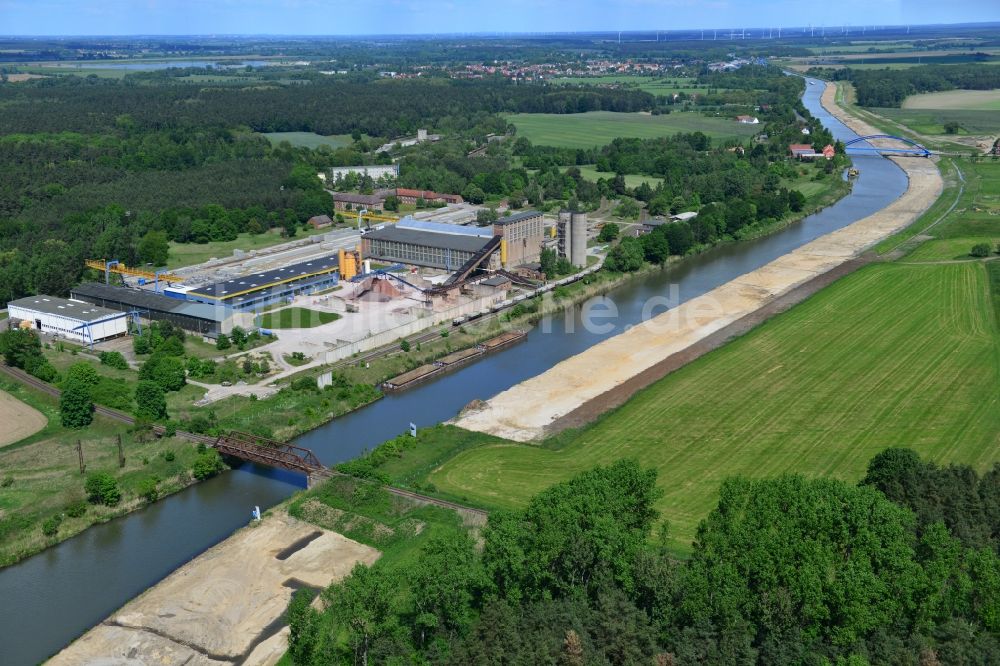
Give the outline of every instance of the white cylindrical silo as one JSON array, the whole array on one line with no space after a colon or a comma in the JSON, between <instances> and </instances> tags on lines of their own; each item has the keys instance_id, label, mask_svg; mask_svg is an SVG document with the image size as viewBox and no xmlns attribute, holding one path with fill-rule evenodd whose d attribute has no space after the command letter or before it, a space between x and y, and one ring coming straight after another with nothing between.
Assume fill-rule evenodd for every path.
<instances>
[{"instance_id":1,"label":"white cylindrical silo","mask_svg":"<svg viewBox=\"0 0 1000 666\"><path fill-rule=\"evenodd\" d=\"M587 218L586 213L581 213L573 212L571 219L571 227L570 240L571 250L569 254L569 260L574 266L581 267L586 266L587 262Z\"/></svg>"},{"instance_id":2,"label":"white cylindrical silo","mask_svg":"<svg viewBox=\"0 0 1000 666\"><path fill-rule=\"evenodd\" d=\"M560 210L558 215L557 234L557 246L559 254L569 259L571 251L571 212L568 210Z\"/></svg>"}]
</instances>

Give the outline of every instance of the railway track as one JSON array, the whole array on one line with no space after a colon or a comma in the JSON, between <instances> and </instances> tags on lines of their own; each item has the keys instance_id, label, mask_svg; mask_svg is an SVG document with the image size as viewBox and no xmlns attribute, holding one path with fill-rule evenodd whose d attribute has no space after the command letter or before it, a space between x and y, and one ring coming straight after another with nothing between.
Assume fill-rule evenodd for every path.
<instances>
[{"instance_id":1,"label":"railway track","mask_svg":"<svg viewBox=\"0 0 1000 666\"><path fill-rule=\"evenodd\" d=\"M392 486L385 486L386 490L394 495L453 510L462 511L483 516L489 515L486 511ZM58 398L61 393L59 389L37 378L18 368L10 367L0 361L0 371L15 380L53 397ZM127 425L135 425L135 418L123 412L95 404L95 412L105 417ZM175 436L197 443L215 447L222 438L185 431L177 430ZM320 466L307 475L311 478L329 478L333 476L348 476L340 472L324 466ZM158 435L163 435L167 429L160 425L153 425L153 431Z\"/></svg>"}]
</instances>

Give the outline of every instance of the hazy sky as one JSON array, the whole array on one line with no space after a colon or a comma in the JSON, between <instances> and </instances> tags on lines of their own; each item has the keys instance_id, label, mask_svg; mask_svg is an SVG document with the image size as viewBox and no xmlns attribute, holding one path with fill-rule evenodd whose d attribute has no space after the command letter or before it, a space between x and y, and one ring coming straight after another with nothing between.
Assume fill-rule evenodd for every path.
<instances>
[{"instance_id":1,"label":"hazy sky","mask_svg":"<svg viewBox=\"0 0 1000 666\"><path fill-rule=\"evenodd\" d=\"M481 32L493 31L514 32L754 27L804 25L916 24L1000 21L1000 0L709 0L209 0L0 0L0 35L241 34L323 34L328 35Z\"/></svg>"}]
</instances>

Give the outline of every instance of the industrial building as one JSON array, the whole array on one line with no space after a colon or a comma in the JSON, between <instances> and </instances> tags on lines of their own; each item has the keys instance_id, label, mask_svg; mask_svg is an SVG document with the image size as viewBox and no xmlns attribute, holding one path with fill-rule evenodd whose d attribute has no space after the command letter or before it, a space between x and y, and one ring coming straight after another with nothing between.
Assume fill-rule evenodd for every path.
<instances>
[{"instance_id":1,"label":"industrial building","mask_svg":"<svg viewBox=\"0 0 1000 666\"><path fill-rule=\"evenodd\" d=\"M257 310L268 305L288 301L297 294L310 293L335 286L339 281L339 256L335 254L285 267L188 288L169 287L163 290L166 296L184 300L229 307L239 311Z\"/></svg>"},{"instance_id":2,"label":"industrial building","mask_svg":"<svg viewBox=\"0 0 1000 666\"><path fill-rule=\"evenodd\" d=\"M462 195L454 194L440 193L429 190L420 190L404 188L393 188L380 191L376 193L383 196L395 196L399 199L400 203L407 204L415 204L421 199L429 203L438 203L453 204L464 203Z\"/></svg>"},{"instance_id":3,"label":"industrial building","mask_svg":"<svg viewBox=\"0 0 1000 666\"><path fill-rule=\"evenodd\" d=\"M588 226L586 213L568 211L563 209L559 214L557 228L556 226L558 255L564 256L574 267L584 267L587 263L587 250Z\"/></svg>"},{"instance_id":4,"label":"industrial building","mask_svg":"<svg viewBox=\"0 0 1000 666\"><path fill-rule=\"evenodd\" d=\"M29 328L50 335L88 344L126 335L128 330L128 314L96 306L91 303L52 296L41 295L14 300L8 303L9 327Z\"/></svg>"},{"instance_id":5,"label":"industrial building","mask_svg":"<svg viewBox=\"0 0 1000 666\"><path fill-rule=\"evenodd\" d=\"M378 180L385 177L396 178L399 174L399 164L390 164L388 165L371 165L355 166L333 167L327 172L327 176L331 184L335 184L347 175L351 173L363 176L368 176L377 181Z\"/></svg>"},{"instance_id":6,"label":"industrial building","mask_svg":"<svg viewBox=\"0 0 1000 666\"><path fill-rule=\"evenodd\" d=\"M495 234L490 227L470 227L416 220L411 217L401 219L397 224L369 232L363 236L362 255L368 258L452 271L457 270L488 245ZM492 256L490 267L499 268L499 258Z\"/></svg>"},{"instance_id":7,"label":"industrial building","mask_svg":"<svg viewBox=\"0 0 1000 666\"><path fill-rule=\"evenodd\" d=\"M366 209L372 211L382 211L384 204L384 198L376 195L369 195L349 193L334 193L332 196L335 210L340 211L345 211Z\"/></svg>"},{"instance_id":8,"label":"industrial building","mask_svg":"<svg viewBox=\"0 0 1000 666\"><path fill-rule=\"evenodd\" d=\"M531 210L503 217L493 224L493 234L502 238L501 253L501 260L504 268L519 266L539 261L544 237L544 224L542 212Z\"/></svg>"},{"instance_id":9,"label":"industrial building","mask_svg":"<svg viewBox=\"0 0 1000 666\"><path fill-rule=\"evenodd\" d=\"M75 299L123 313L135 312L141 318L151 321L168 321L185 330L210 338L217 338L220 333L228 334L235 324L248 327L252 324L252 315L240 315L228 307L188 301L155 293L148 290L114 286L97 283L85 283L71 289L71 296Z\"/></svg>"}]
</instances>

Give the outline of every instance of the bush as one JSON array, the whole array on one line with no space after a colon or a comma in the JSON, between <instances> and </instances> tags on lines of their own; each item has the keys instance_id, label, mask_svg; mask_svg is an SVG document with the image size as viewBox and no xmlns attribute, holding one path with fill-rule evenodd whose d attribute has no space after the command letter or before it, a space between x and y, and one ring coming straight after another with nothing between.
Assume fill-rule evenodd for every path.
<instances>
[{"instance_id":1,"label":"bush","mask_svg":"<svg viewBox=\"0 0 1000 666\"><path fill-rule=\"evenodd\" d=\"M199 454L195 462L192 467L192 474L197 480L201 481L216 475L226 468L219 453L213 449L209 449L204 454Z\"/></svg>"},{"instance_id":2,"label":"bush","mask_svg":"<svg viewBox=\"0 0 1000 666\"><path fill-rule=\"evenodd\" d=\"M85 501L80 500L72 503L66 507L65 512L69 517L77 518L81 517L86 513L87 507Z\"/></svg>"},{"instance_id":3,"label":"bush","mask_svg":"<svg viewBox=\"0 0 1000 666\"><path fill-rule=\"evenodd\" d=\"M407 340L403 340L400 344L400 348L405 354L405 352L409 352L411 348L410 344Z\"/></svg>"},{"instance_id":4,"label":"bush","mask_svg":"<svg viewBox=\"0 0 1000 666\"><path fill-rule=\"evenodd\" d=\"M618 238L620 231L619 225L610 221L609 223L604 224L599 233L597 239L600 242L611 242Z\"/></svg>"},{"instance_id":5,"label":"bush","mask_svg":"<svg viewBox=\"0 0 1000 666\"><path fill-rule=\"evenodd\" d=\"M152 352L152 347L149 336L143 335L138 335L133 337L133 350L138 355L144 355Z\"/></svg>"},{"instance_id":6,"label":"bush","mask_svg":"<svg viewBox=\"0 0 1000 666\"><path fill-rule=\"evenodd\" d=\"M64 384L68 384L72 382L77 381L89 387L93 387L99 384L101 377L94 367L89 362L79 362L74 364L67 369Z\"/></svg>"},{"instance_id":7,"label":"bush","mask_svg":"<svg viewBox=\"0 0 1000 666\"><path fill-rule=\"evenodd\" d=\"M3 488L10 487L14 482L14 478L11 476L5 476L0 483L0 487L5 487Z\"/></svg>"},{"instance_id":8,"label":"bush","mask_svg":"<svg viewBox=\"0 0 1000 666\"><path fill-rule=\"evenodd\" d=\"M33 366L28 372L37 378L48 383L56 383L59 378L58 372L55 369L48 361L43 359L41 363Z\"/></svg>"},{"instance_id":9,"label":"bush","mask_svg":"<svg viewBox=\"0 0 1000 666\"><path fill-rule=\"evenodd\" d=\"M228 336L224 334L220 334L216 341L216 346L217 350L225 350L230 349L232 345L230 340Z\"/></svg>"},{"instance_id":10,"label":"bush","mask_svg":"<svg viewBox=\"0 0 1000 666\"><path fill-rule=\"evenodd\" d=\"M103 504L107 506L115 506L121 501L121 492L118 486L117 480L108 472L98 472L88 476L85 482L84 488L90 502L96 504Z\"/></svg>"},{"instance_id":11,"label":"bush","mask_svg":"<svg viewBox=\"0 0 1000 666\"><path fill-rule=\"evenodd\" d=\"M129 366L126 359L120 352L114 351L105 351L100 353L100 360L101 364L114 368L123 370L127 370Z\"/></svg>"},{"instance_id":12,"label":"bush","mask_svg":"<svg viewBox=\"0 0 1000 666\"><path fill-rule=\"evenodd\" d=\"M318 390L318 385L315 377L301 377L294 380L291 384L291 389L298 391L314 391Z\"/></svg>"},{"instance_id":13,"label":"bush","mask_svg":"<svg viewBox=\"0 0 1000 666\"><path fill-rule=\"evenodd\" d=\"M977 243L971 248L970 252L970 256L980 258L984 258L990 256L991 252L991 246L987 243Z\"/></svg>"},{"instance_id":14,"label":"bush","mask_svg":"<svg viewBox=\"0 0 1000 666\"><path fill-rule=\"evenodd\" d=\"M46 536L55 536L62 521L61 516L58 515L50 517L43 522L41 527L42 533Z\"/></svg>"},{"instance_id":15,"label":"bush","mask_svg":"<svg viewBox=\"0 0 1000 666\"><path fill-rule=\"evenodd\" d=\"M158 480L154 477L147 477L139 482L137 489L137 494L148 502L152 503L158 498Z\"/></svg>"},{"instance_id":16,"label":"bush","mask_svg":"<svg viewBox=\"0 0 1000 666\"><path fill-rule=\"evenodd\" d=\"M164 452L163 457L166 462L172 462L174 461L176 456L174 452L169 450Z\"/></svg>"}]
</instances>

